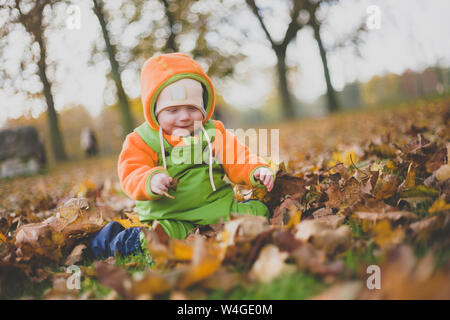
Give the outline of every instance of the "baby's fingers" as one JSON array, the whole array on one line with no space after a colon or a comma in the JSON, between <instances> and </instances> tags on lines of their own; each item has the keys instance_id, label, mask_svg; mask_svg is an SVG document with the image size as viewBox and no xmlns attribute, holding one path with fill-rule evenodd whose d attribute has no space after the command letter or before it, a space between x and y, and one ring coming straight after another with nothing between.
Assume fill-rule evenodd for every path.
<instances>
[{"instance_id":1,"label":"baby's fingers","mask_svg":"<svg viewBox=\"0 0 450 320\"><path fill-rule=\"evenodd\" d=\"M274 182L272 179L269 183L269 186L268 184L267 188L269 192L273 189L274 183Z\"/></svg>"},{"instance_id":2,"label":"baby's fingers","mask_svg":"<svg viewBox=\"0 0 450 320\"><path fill-rule=\"evenodd\" d=\"M262 171L261 173L260 171L259 180L262 182L264 182L266 176L266 172Z\"/></svg>"},{"instance_id":3,"label":"baby's fingers","mask_svg":"<svg viewBox=\"0 0 450 320\"><path fill-rule=\"evenodd\" d=\"M267 184L271 181L272 177L272 176L271 174L267 174L264 179L264 183L267 187Z\"/></svg>"},{"instance_id":4,"label":"baby's fingers","mask_svg":"<svg viewBox=\"0 0 450 320\"><path fill-rule=\"evenodd\" d=\"M164 186L166 186L170 185L171 180L172 178L168 176L164 176L164 177L161 182Z\"/></svg>"},{"instance_id":5,"label":"baby's fingers","mask_svg":"<svg viewBox=\"0 0 450 320\"><path fill-rule=\"evenodd\" d=\"M159 190L158 194L163 194L164 192L168 192L168 189L165 185L161 184L161 185L157 187L158 192Z\"/></svg>"}]
</instances>

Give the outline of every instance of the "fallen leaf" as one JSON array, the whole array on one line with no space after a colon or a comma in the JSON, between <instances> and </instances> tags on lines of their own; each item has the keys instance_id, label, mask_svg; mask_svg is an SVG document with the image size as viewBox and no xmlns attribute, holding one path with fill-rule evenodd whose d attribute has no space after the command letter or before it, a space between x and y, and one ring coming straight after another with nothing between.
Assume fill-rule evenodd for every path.
<instances>
[{"instance_id":1,"label":"fallen leaf","mask_svg":"<svg viewBox=\"0 0 450 320\"><path fill-rule=\"evenodd\" d=\"M201 237L197 237L195 240L193 257L191 263L183 274L177 286L182 289L183 289L197 282L205 279L218 270L225 256L226 248L215 242L206 240Z\"/></svg>"},{"instance_id":2,"label":"fallen leaf","mask_svg":"<svg viewBox=\"0 0 450 320\"><path fill-rule=\"evenodd\" d=\"M84 244L80 244L75 247L70 254L66 259L64 264L67 266L76 264L78 262L82 260L83 254L83 250L84 250L88 247Z\"/></svg>"},{"instance_id":3,"label":"fallen leaf","mask_svg":"<svg viewBox=\"0 0 450 320\"><path fill-rule=\"evenodd\" d=\"M276 209L272 218L270 222L274 225L284 226L288 228L294 227L300 222L302 214L302 205L296 199L288 198Z\"/></svg>"},{"instance_id":4,"label":"fallen leaf","mask_svg":"<svg viewBox=\"0 0 450 320\"><path fill-rule=\"evenodd\" d=\"M433 256L427 255L423 258L419 260L415 257L413 249L409 246L404 245L390 249L380 267L381 271L381 288L378 290L369 290L365 288L358 298L363 299L403 300L446 300L450 299L450 276L448 272L442 271L433 272L434 266Z\"/></svg>"},{"instance_id":5,"label":"fallen leaf","mask_svg":"<svg viewBox=\"0 0 450 320\"><path fill-rule=\"evenodd\" d=\"M373 238L376 244L383 248L401 243L403 241L405 234L403 229L397 228L392 230L390 222L386 220L383 220L375 224L374 232L375 236Z\"/></svg>"},{"instance_id":6,"label":"fallen leaf","mask_svg":"<svg viewBox=\"0 0 450 320\"><path fill-rule=\"evenodd\" d=\"M411 162L408 168L406 177L404 181L399 185L398 190L400 192L410 189L415 186L416 175L416 171L418 166L413 162Z\"/></svg>"},{"instance_id":7,"label":"fallen leaf","mask_svg":"<svg viewBox=\"0 0 450 320\"><path fill-rule=\"evenodd\" d=\"M296 230L295 238L306 242L310 241L316 248L325 250L328 254L332 254L338 251L343 251L350 246L352 239L352 234L350 229L347 225L343 225L336 229L332 229L327 223L316 220L306 220L299 223Z\"/></svg>"},{"instance_id":8,"label":"fallen leaf","mask_svg":"<svg viewBox=\"0 0 450 320\"><path fill-rule=\"evenodd\" d=\"M334 229L335 229L340 225L342 224L345 219L345 216L336 214L333 214L332 210L329 208L322 208L312 213L313 217L319 221L326 223L326 224Z\"/></svg>"},{"instance_id":9,"label":"fallen leaf","mask_svg":"<svg viewBox=\"0 0 450 320\"><path fill-rule=\"evenodd\" d=\"M336 183L332 183L326 192L328 196L329 200L324 204L327 206L333 208L339 209L343 207L347 207L355 205L362 200L360 183L353 176L350 179L346 181L342 187Z\"/></svg>"},{"instance_id":10,"label":"fallen leaf","mask_svg":"<svg viewBox=\"0 0 450 320\"><path fill-rule=\"evenodd\" d=\"M313 300L355 300L361 292L363 285L361 281L347 281L349 282L339 283L334 285L330 288L320 294L315 296L310 299Z\"/></svg>"},{"instance_id":11,"label":"fallen leaf","mask_svg":"<svg viewBox=\"0 0 450 320\"><path fill-rule=\"evenodd\" d=\"M0 232L0 243L6 243L7 241L5 236Z\"/></svg>"},{"instance_id":12,"label":"fallen leaf","mask_svg":"<svg viewBox=\"0 0 450 320\"><path fill-rule=\"evenodd\" d=\"M450 210L450 204L446 203L445 199L443 198L438 198L432 205L428 210L429 213L432 214L445 211Z\"/></svg>"},{"instance_id":13,"label":"fallen leaf","mask_svg":"<svg viewBox=\"0 0 450 320\"><path fill-rule=\"evenodd\" d=\"M387 174L387 175L379 177L375 186L372 192L375 197L377 200L386 199L394 195L397 191L398 181L398 177L395 175L391 174Z\"/></svg>"},{"instance_id":14,"label":"fallen leaf","mask_svg":"<svg viewBox=\"0 0 450 320\"><path fill-rule=\"evenodd\" d=\"M405 211L393 211L381 213L373 212L364 212L358 211L353 214L354 216L355 217L361 220L367 220L375 222L386 219L389 220L393 221L397 221L401 220L408 221L413 220L419 218L416 214L411 212Z\"/></svg>"},{"instance_id":15,"label":"fallen leaf","mask_svg":"<svg viewBox=\"0 0 450 320\"><path fill-rule=\"evenodd\" d=\"M271 245L266 245L261 251L258 258L254 264L250 272L250 277L259 281L266 283L271 282L275 278L283 274L295 271L295 267L291 265L287 265L285 262L288 256L288 253L280 251L277 246Z\"/></svg>"},{"instance_id":16,"label":"fallen leaf","mask_svg":"<svg viewBox=\"0 0 450 320\"><path fill-rule=\"evenodd\" d=\"M228 234L228 240L227 244L231 245L235 243L243 242L251 240L269 228L268 222L266 218L261 216L245 215L236 215L235 218L225 223L224 229Z\"/></svg>"}]
</instances>

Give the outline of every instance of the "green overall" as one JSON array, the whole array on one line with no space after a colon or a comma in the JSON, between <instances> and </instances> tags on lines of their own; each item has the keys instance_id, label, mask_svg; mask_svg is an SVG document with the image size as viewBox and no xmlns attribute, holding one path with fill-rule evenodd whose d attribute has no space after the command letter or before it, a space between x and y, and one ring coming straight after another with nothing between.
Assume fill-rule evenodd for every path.
<instances>
[{"instance_id":1,"label":"green overall","mask_svg":"<svg viewBox=\"0 0 450 320\"><path fill-rule=\"evenodd\" d=\"M177 191L169 190L169 192L175 199L164 197L158 199L145 201L136 201L136 210L142 223L157 220L171 238L184 239L190 230L197 225L217 224L221 218L226 221L231 212L257 215L270 216L268 208L261 201L251 201L244 203L238 203L234 198L234 192L232 186L223 180L225 173L223 168L214 157L213 160L213 179L216 191L212 190L209 174L209 153L208 144L203 132L199 130L199 143L191 136L183 138L187 145L183 146L172 146L163 138L166 157L166 168L171 177L178 179ZM158 155L158 166L163 166L162 159L159 132L152 130L146 122L134 130ZM215 128L213 123L210 119L204 126L212 143L215 137Z\"/></svg>"}]
</instances>

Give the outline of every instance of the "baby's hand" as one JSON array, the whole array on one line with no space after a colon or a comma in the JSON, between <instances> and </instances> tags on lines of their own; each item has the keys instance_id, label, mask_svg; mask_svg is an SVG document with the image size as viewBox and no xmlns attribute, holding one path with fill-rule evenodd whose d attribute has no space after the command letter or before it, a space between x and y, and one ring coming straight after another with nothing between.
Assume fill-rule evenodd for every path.
<instances>
[{"instance_id":1,"label":"baby's hand","mask_svg":"<svg viewBox=\"0 0 450 320\"><path fill-rule=\"evenodd\" d=\"M272 171L270 169L263 167L256 169L254 173L254 177L255 179L259 179L266 187L269 192L272 190L274 183L274 179L272 175Z\"/></svg>"},{"instance_id":2,"label":"baby's hand","mask_svg":"<svg viewBox=\"0 0 450 320\"><path fill-rule=\"evenodd\" d=\"M162 195L165 193L163 192L168 192L168 188L173 179L173 178L168 176L167 174L161 172L156 174L151 178L150 184L151 190L153 193Z\"/></svg>"}]
</instances>

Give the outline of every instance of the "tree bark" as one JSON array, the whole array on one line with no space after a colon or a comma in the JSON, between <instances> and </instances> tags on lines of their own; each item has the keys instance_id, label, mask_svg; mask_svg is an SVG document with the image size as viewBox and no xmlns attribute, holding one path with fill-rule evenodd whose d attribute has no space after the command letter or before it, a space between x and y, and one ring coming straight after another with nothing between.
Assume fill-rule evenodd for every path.
<instances>
[{"instance_id":1,"label":"tree bark","mask_svg":"<svg viewBox=\"0 0 450 320\"><path fill-rule=\"evenodd\" d=\"M175 19L172 13L169 9L169 4L168 0L162 0L163 4L165 8L165 13L168 20L169 27L170 29L170 33L165 46L165 51L168 52L177 52L178 50L177 43L176 45L175 38L176 40L176 35L173 30L174 25L175 23Z\"/></svg>"},{"instance_id":2,"label":"tree bark","mask_svg":"<svg viewBox=\"0 0 450 320\"><path fill-rule=\"evenodd\" d=\"M109 33L107 29L106 23L103 10L103 4L97 0L93 0L94 6L94 12L98 19L101 26L102 32L106 47L107 52L111 67L111 75L116 86L117 91L118 103L119 111L120 111L123 129L123 135L125 136L129 133L133 131L134 127L134 123L132 115L130 109L128 98L123 87L120 75L119 65L115 57L116 52L115 48L111 43Z\"/></svg>"},{"instance_id":3,"label":"tree bark","mask_svg":"<svg viewBox=\"0 0 450 320\"><path fill-rule=\"evenodd\" d=\"M277 70L279 82L279 90L281 98L283 115L284 118L287 119L295 117L295 111L290 92L288 85L287 76L287 69L285 60L286 56L285 50L278 50L280 51L275 51L277 56Z\"/></svg>"},{"instance_id":4,"label":"tree bark","mask_svg":"<svg viewBox=\"0 0 450 320\"><path fill-rule=\"evenodd\" d=\"M291 12L291 19L283 39L281 42L276 42L271 36L265 24L257 6L254 0L246 0L246 2L249 7L258 20L277 57L277 72L279 80L279 92L281 97L283 118L287 119L295 117L295 109L290 92L287 79L286 55L287 47L291 41L295 38L298 32L303 26L298 23L299 12L304 8L305 4L303 1L293 1L293 8Z\"/></svg>"},{"instance_id":5,"label":"tree bark","mask_svg":"<svg viewBox=\"0 0 450 320\"><path fill-rule=\"evenodd\" d=\"M327 97L328 105L327 103L328 112L331 113L337 112L340 108L339 102L337 98L336 92L331 82L330 74L328 66L327 56L320 34L320 27L316 20L312 18L311 26L313 27L314 32L314 36L316 40L318 45L323 66L327 89Z\"/></svg>"},{"instance_id":6,"label":"tree bark","mask_svg":"<svg viewBox=\"0 0 450 320\"><path fill-rule=\"evenodd\" d=\"M64 147L63 138L62 134L59 127L58 120L58 116L55 109L53 97L51 90L51 84L48 79L46 72L46 49L43 37L41 30L35 32L35 36L40 48L40 56L38 64L39 76L43 84L43 90L47 105L47 116L50 133L50 139L53 153L56 161L66 160L67 158Z\"/></svg>"}]
</instances>

